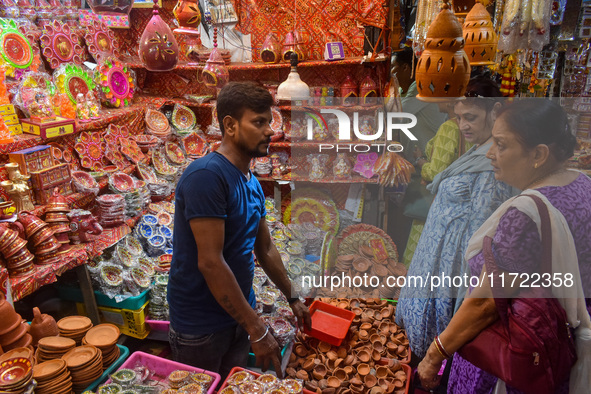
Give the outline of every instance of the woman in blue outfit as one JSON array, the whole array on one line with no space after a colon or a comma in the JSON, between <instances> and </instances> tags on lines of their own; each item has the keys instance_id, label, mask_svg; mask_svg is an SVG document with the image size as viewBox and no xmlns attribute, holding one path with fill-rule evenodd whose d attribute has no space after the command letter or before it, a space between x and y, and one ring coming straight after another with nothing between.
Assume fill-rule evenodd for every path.
<instances>
[{"instance_id":1,"label":"woman in blue outfit","mask_svg":"<svg viewBox=\"0 0 591 394\"><path fill-rule=\"evenodd\" d=\"M396 322L406 329L412 352L422 359L434 338L446 328L454 313L458 297L463 297L467 283L451 283L444 277L455 278L462 277L467 270L463 258L470 237L503 202L517 192L507 185L495 180L493 169L489 159L485 156L492 143L492 129L496 115L501 106L501 95L497 85L488 78L478 77L471 80L467 88L466 99L458 102L454 109L465 140L475 145L445 170L436 176L428 188L436 196L428 214L424 228L408 271L407 278L418 277L424 280L408 280L400 295L396 313Z\"/></svg>"}]
</instances>

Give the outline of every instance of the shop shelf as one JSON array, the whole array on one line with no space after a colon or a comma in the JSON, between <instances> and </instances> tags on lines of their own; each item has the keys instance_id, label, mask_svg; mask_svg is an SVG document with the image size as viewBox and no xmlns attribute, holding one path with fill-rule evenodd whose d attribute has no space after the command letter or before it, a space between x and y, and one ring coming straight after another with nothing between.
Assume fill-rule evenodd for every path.
<instances>
[{"instance_id":1,"label":"shop shelf","mask_svg":"<svg viewBox=\"0 0 591 394\"><path fill-rule=\"evenodd\" d=\"M105 370L101 376L87 387L85 391L94 391L100 384L108 379L109 375L113 373L117 369L119 368L128 357L130 352L128 348L124 346L116 344L120 351L120 355L118 359L114 362Z\"/></svg>"},{"instance_id":2,"label":"shop shelf","mask_svg":"<svg viewBox=\"0 0 591 394\"><path fill-rule=\"evenodd\" d=\"M230 372L228 376L221 386L219 391L220 391L226 387L228 386L227 382L229 378L230 377L235 373L242 371L246 371L258 378L261 374L255 372L250 370L239 367L234 367ZM311 390L303 389L303 393L306 394L314 394Z\"/></svg>"},{"instance_id":3,"label":"shop shelf","mask_svg":"<svg viewBox=\"0 0 591 394\"><path fill-rule=\"evenodd\" d=\"M94 291L96 301L98 306L102 306L114 308L118 308L132 310L139 310L148 300L150 290L148 289L137 296L133 296L119 302L97 290ZM57 288L60 298L70 301L79 302L84 302L81 290L80 288L66 285L58 285Z\"/></svg>"},{"instance_id":4,"label":"shop shelf","mask_svg":"<svg viewBox=\"0 0 591 394\"><path fill-rule=\"evenodd\" d=\"M176 370L184 370L197 373L204 373L213 377L214 379L212 384L206 394L213 394L221 379L219 374L191 366L166 359L139 351L135 351L120 367L120 369L133 369L137 365L141 365L154 372L152 379L161 381L165 381L170 373ZM109 383L110 379L106 381Z\"/></svg>"},{"instance_id":5,"label":"shop shelf","mask_svg":"<svg viewBox=\"0 0 591 394\"><path fill-rule=\"evenodd\" d=\"M347 334L355 315L353 312L319 301L315 301L310 305L310 310L312 322L311 330L304 329L305 333L335 346L340 346Z\"/></svg>"}]
</instances>

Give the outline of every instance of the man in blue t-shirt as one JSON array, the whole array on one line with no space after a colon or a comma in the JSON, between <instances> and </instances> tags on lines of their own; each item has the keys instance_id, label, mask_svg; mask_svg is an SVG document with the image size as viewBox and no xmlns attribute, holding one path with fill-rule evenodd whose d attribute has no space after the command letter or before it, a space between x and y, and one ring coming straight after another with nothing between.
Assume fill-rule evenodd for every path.
<instances>
[{"instance_id":1,"label":"man in blue t-shirt","mask_svg":"<svg viewBox=\"0 0 591 394\"><path fill-rule=\"evenodd\" d=\"M266 156L273 131L270 126L272 97L266 89L253 83L239 83L233 82L222 88L217 101L217 114L223 137L218 150L190 164L181 177L176 188L175 227L173 242L173 254L168 289L168 298L171 324L169 337L174 360L219 373L223 379L234 366L246 366L249 348L254 351L258 363L265 371L271 362L280 376L280 348L264 323L254 311L256 300L252 287L254 272L254 252L261 267L288 299L300 326L311 324L309 309L296 297L291 297L291 286L279 254L272 241L265 219L264 194L258 181L248 169L252 158Z\"/></svg>"}]
</instances>

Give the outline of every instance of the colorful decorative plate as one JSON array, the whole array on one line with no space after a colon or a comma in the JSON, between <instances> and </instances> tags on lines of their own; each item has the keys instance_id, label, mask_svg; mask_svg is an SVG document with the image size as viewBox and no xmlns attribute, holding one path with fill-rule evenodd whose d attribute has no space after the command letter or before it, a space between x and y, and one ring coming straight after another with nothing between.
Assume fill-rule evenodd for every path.
<instances>
[{"instance_id":1,"label":"colorful decorative plate","mask_svg":"<svg viewBox=\"0 0 591 394\"><path fill-rule=\"evenodd\" d=\"M100 61L105 57L113 55L117 58L120 57L119 44L114 33L102 22L97 21L93 21L92 24L86 27L86 34L84 38L89 51L96 61Z\"/></svg>"},{"instance_id":2,"label":"colorful decorative plate","mask_svg":"<svg viewBox=\"0 0 591 394\"><path fill-rule=\"evenodd\" d=\"M167 159L174 164L178 164L179 165L185 163L185 156L183 152L179 146L175 143L171 142L167 142L165 145L165 151Z\"/></svg>"},{"instance_id":3,"label":"colorful decorative plate","mask_svg":"<svg viewBox=\"0 0 591 394\"><path fill-rule=\"evenodd\" d=\"M120 170L124 169L131 165L131 164L124 156L119 150L119 146L111 144L107 144L106 152L105 153L105 157L110 161Z\"/></svg>"},{"instance_id":4,"label":"colorful decorative plate","mask_svg":"<svg viewBox=\"0 0 591 394\"><path fill-rule=\"evenodd\" d=\"M129 138L125 138L121 137L123 138L119 138L120 149L121 153L127 157L131 161L136 164L145 159L144 155L141 151L137 144L133 139Z\"/></svg>"},{"instance_id":5,"label":"colorful decorative plate","mask_svg":"<svg viewBox=\"0 0 591 394\"><path fill-rule=\"evenodd\" d=\"M358 254L360 245L368 245L372 240L377 239L382 240L389 257L397 261L398 263L398 254L396 246L388 234L381 229L375 226L367 224L357 224L346 227L341 233L338 238L338 255L354 254Z\"/></svg>"},{"instance_id":6,"label":"colorful decorative plate","mask_svg":"<svg viewBox=\"0 0 591 394\"><path fill-rule=\"evenodd\" d=\"M176 168L172 167L167 161L163 153L160 150L156 149L152 153L152 162L157 172L163 175L174 175L176 172Z\"/></svg>"},{"instance_id":7,"label":"colorful decorative plate","mask_svg":"<svg viewBox=\"0 0 591 394\"><path fill-rule=\"evenodd\" d=\"M116 265L110 264L105 264L101 269L101 277L105 283L109 286L115 287L121 285L123 282L122 269Z\"/></svg>"},{"instance_id":8,"label":"colorful decorative plate","mask_svg":"<svg viewBox=\"0 0 591 394\"><path fill-rule=\"evenodd\" d=\"M32 372L32 365L30 360L21 356L20 358L12 358L5 361L0 364L0 384L8 386L12 384L17 383L26 378L28 374Z\"/></svg>"},{"instance_id":9,"label":"colorful decorative plate","mask_svg":"<svg viewBox=\"0 0 591 394\"><path fill-rule=\"evenodd\" d=\"M111 177L110 182L113 187L120 192L124 193L128 193L133 191L135 187L135 184L132 178L128 175L119 171L118 173L112 174Z\"/></svg>"},{"instance_id":10,"label":"colorful decorative plate","mask_svg":"<svg viewBox=\"0 0 591 394\"><path fill-rule=\"evenodd\" d=\"M188 156L197 157L202 157L208 152L209 146L205 139L204 139L196 133L192 133L185 137L182 141L183 147Z\"/></svg>"},{"instance_id":11,"label":"colorful decorative plate","mask_svg":"<svg viewBox=\"0 0 591 394\"><path fill-rule=\"evenodd\" d=\"M18 30L16 22L13 20L4 19L0 18L0 53L1 57L0 62L6 66L6 76L16 77L16 70L25 71L33 64L34 58L33 49L29 40Z\"/></svg>"},{"instance_id":12,"label":"colorful decorative plate","mask_svg":"<svg viewBox=\"0 0 591 394\"><path fill-rule=\"evenodd\" d=\"M82 167L95 171L102 171L105 166L110 165L104 154L106 150L106 143L102 138L99 132L90 133L86 132L82 132L78 138L74 147L80 158Z\"/></svg>"},{"instance_id":13,"label":"colorful decorative plate","mask_svg":"<svg viewBox=\"0 0 591 394\"><path fill-rule=\"evenodd\" d=\"M101 101L105 106L116 107L122 107L130 105L135 91L135 73L130 69L125 66L118 60L114 58L107 58L96 67L94 77L95 81L100 87Z\"/></svg>"},{"instance_id":14,"label":"colorful decorative plate","mask_svg":"<svg viewBox=\"0 0 591 394\"><path fill-rule=\"evenodd\" d=\"M78 37L70 30L70 26L64 24L58 20L54 20L52 24L45 24L43 28L43 33L40 38L41 45L43 54L49 63L51 68L55 69L63 63L74 63L78 65L82 65L84 49L78 43Z\"/></svg>"},{"instance_id":15,"label":"colorful decorative plate","mask_svg":"<svg viewBox=\"0 0 591 394\"><path fill-rule=\"evenodd\" d=\"M337 234L339 223L339 214L336 205L330 197L323 193L313 189L304 189L294 194L295 199L291 203L285 210L284 215L284 223L287 225L291 223L298 224L311 223L316 227L326 232ZM286 196L286 199L290 197Z\"/></svg>"},{"instance_id":16,"label":"colorful decorative plate","mask_svg":"<svg viewBox=\"0 0 591 394\"><path fill-rule=\"evenodd\" d=\"M148 183L156 183L157 181L157 177L151 167L139 164L137 166L138 172L138 174L140 178Z\"/></svg>"},{"instance_id":17,"label":"colorful decorative plate","mask_svg":"<svg viewBox=\"0 0 591 394\"><path fill-rule=\"evenodd\" d=\"M150 109L148 109L145 116L145 121L148 128L153 130L157 132L165 132L170 126L167 118L162 112Z\"/></svg>"},{"instance_id":18,"label":"colorful decorative plate","mask_svg":"<svg viewBox=\"0 0 591 394\"><path fill-rule=\"evenodd\" d=\"M172 117L172 122L176 129L182 131L186 130L190 130L194 128L196 121L195 115L193 111L187 107L179 104L175 104Z\"/></svg>"},{"instance_id":19,"label":"colorful decorative plate","mask_svg":"<svg viewBox=\"0 0 591 394\"><path fill-rule=\"evenodd\" d=\"M86 96L87 92L95 89L96 85L91 77L82 66L73 63L69 63L59 67L53 74L53 80L59 92L66 94L72 103L76 104L76 96L81 93Z\"/></svg>"}]
</instances>

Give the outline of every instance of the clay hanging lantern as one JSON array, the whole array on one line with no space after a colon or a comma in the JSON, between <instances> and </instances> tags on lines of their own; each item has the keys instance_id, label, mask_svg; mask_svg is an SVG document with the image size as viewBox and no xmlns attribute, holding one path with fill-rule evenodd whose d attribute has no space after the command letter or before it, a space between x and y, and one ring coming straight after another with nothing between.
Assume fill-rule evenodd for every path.
<instances>
[{"instance_id":1,"label":"clay hanging lantern","mask_svg":"<svg viewBox=\"0 0 591 394\"><path fill-rule=\"evenodd\" d=\"M360 88L360 92L361 104L366 106L370 105L374 105L377 101L378 93L378 88L376 82L368 74L361 83Z\"/></svg>"},{"instance_id":2,"label":"clay hanging lantern","mask_svg":"<svg viewBox=\"0 0 591 394\"><path fill-rule=\"evenodd\" d=\"M416 70L416 80L418 93L417 98L426 101L438 102L456 98L463 97L470 75L470 66L468 58L463 49L464 41L460 24L448 5L444 4L441 10L429 28L424 50L418 62Z\"/></svg>"},{"instance_id":3,"label":"clay hanging lantern","mask_svg":"<svg viewBox=\"0 0 591 394\"><path fill-rule=\"evenodd\" d=\"M209 87L215 87L216 89L220 89L229 82L229 73L226 67L220 51L217 47L217 28L214 28L214 47L210 54L202 73L204 84Z\"/></svg>"},{"instance_id":4,"label":"clay hanging lantern","mask_svg":"<svg viewBox=\"0 0 591 394\"><path fill-rule=\"evenodd\" d=\"M358 86L356 82L352 78L349 74L343 83L340 87L340 95L342 98L342 104L349 106L355 104L356 100L358 97Z\"/></svg>"},{"instance_id":5,"label":"clay hanging lantern","mask_svg":"<svg viewBox=\"0 0 591 394\"><path fill-rule=\"evenodd\" d=\"M260 56L262 61L269 64L273 63L277 63L281 58L281 46L275 34L271 32L267 36L265 40L261 49Z\"/></svg>"},{"instance_id":6,"label":"clay hanging lantern","mask_svg":"<svg viewBox=\"0 0 591 394\"><path fill-rule=\"evenodd\" d=\"M301 45L298 41L300 36L295 32L290 31L286 35L282 48L282 56L284 61L290 61L292 52L298 56L298 61L302 61L304 57L301 51Z\"/></svg>"},{"instance_id":7,"label":"clay hanging lantern","mask_svg":"<svg viewBox=\"0 0 591 394\"><path fill-rule=\"evenodd\" d=\"M180 41L185 43L183 50L188 59L199 61L198 51L203 49L198 28L201 23L201 18L202 16L199 7L198 0L179 0L173 9L173 13L180 27L174 30L175 34L183 35L184 39Z\"/></svg>"},{"instance_id":8,"label":"clay hanging lantern","mask_svg":"<svg viewBox=\"0 0 591 394\"><path fill-rule=\"evenodd\" d=\"M465 41L465 45L464 49L472 66L479 65L489 65L494 64L494 59L497 50L498 38L495 32L491 17L489 13L481 3L477 2L466 17L465 23L463 25L463 32Z\"/></svg>"},{"instance_id":9,"label":"clay hanging lantern","mask_svg":"<svg viewBox=\"0 0 591 394\"><path fill-rule=\"evenodd\" d=\"M178 45L169 26L162 19L159 15L157 0L154 1L153 15L146 27L140 39L139 55L146 69L150 71L169 71L175 68L178 61Z\"/></svg>"}]
</instances>

